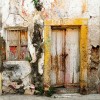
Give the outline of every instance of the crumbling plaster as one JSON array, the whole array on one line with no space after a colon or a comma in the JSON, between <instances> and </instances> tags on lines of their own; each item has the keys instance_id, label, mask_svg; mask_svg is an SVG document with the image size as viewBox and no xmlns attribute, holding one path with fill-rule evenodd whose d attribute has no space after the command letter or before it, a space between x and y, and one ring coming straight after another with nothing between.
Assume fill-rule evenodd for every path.
<instances>
[{"instance_id":1,"label":"crumbling plaster","mask_svg":"<svg viewBox=\"0 0 100 100\"><path fill-rule=\"evenodd\" d=\"M89 20L89 25L88 23L89 31L89 40L90 44L95 46L98 45L99 45L99 19L100 13L99 9L100 5L99 0L66 0L60 1L62 0L40 0L43 4L43 8L41 12L36 11L32 2L30 1L32 0L21 0L21 2L18 0L5 0L7 1L3 1L2 5L3 7L2 11L3 15L2 19L3 27L12 26L17 26L15 25L21 26L25 26L29 27L33 24L35 20L37 20L43 23L44 18L45 19L49 19L66 18L88 18Z\"/></svg>"},{"instance_id":2,"label":"crumbling plaster","mask_svg":"<svg viewBox=\"0 0 100 100\"><path fill-rule=\"evenodd\" d=\"M90 56L91 58L91 49L93 45L95 48L98 44L100 46L100 10L100 1L98 0L41 0L39 1L43 3L43 7L41 11L37 11L34 7L33 2L32 4L31 0L2 0L2 35L5 39L5 33L4 28L10 26L21 26L28 27L28 45L30 53L32 58L32 62L35 62L37 58L36 55L35 47L33 47L32 42L32 35L34 31L34 24L36 21L40 24L43 25L44 20L49 19L69 18L88 18L88 55L89 57L88 62L91 63ZM42 74L43 72L43 59L44 59L43 55L41 59L40 59L38 64L39 68L39 73Z\"/></svg>"},{"instance_id":3,"label":"crumbling plaster","mask_svg":"<svg viewBox=\"0 0 100 100\"><path fill-rule=\"evenodd\" d=\"M13 0L13 1L11 0L9 4L9 0L5 0L7 1L3 1L3 10L2 8L3 17L2 22L5 24L6 22L6 25L2 25L5 26L10 24L10 26L25 24L26 21L28 27L30 20L32 24L32 20L34 23L34 20L38 20L37 16L38 17L44 17L41 19L56 18L73 18L80 17L78 18L82 17L89 18L89 26L93 25L98 26L99 26L99 9L100 5L99 0L94 0L96 1L92 0L62 0L64 1L58 0L41 0L42 3L43 1L43 8L41 12L41 13L36 11L36 10L31 2L31 0L22 0L20 3L19 0ZM93 36L92 38L91 36L92 40L97 40L98 42L98 39L93 39ZM90 32L91 34L94 32ZM97 33L99 32L95 33L95 34L99 34ZM96 28L91 28L94 29ZM10 14L10 18L9 16ZM97 45L96 43L95 45ZM15 16L16 15L18 16Z\"/></svg>"}]
</instances>

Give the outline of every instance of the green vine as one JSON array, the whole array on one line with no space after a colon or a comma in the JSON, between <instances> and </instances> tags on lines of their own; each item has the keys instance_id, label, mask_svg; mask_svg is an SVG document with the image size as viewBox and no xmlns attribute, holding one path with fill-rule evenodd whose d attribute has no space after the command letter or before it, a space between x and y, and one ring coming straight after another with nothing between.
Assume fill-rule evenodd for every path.
<instances>
[{"instance_id":1,"label":"green vine","mask_svg":"<svg viewBox=\"0 0 100 100\"><path fill-rule=\"evenodd\" d=\"M44 87L42 86L38 86L36 90L38 91L35 91L35 95L39 95L43 96L46 95L44 96L51 97L55 92L56 94L55 88L53 87L49 87L49 90L48 91L44 91Z\"/></svg>"},{"instance_id":2,"label":"green vine","mask_svg":"<svg viewBox=\"0 0 100 100\"><path fill-rule=\"evenodd\" d=\"M35 7L38 11L42 11L41 10L43 6L43 4L39 1L41 0L32 0L32 2L34 2Z\"/></svg>"},{"instance_id":3,"label":"green vine","mask_svg":"<svg viewBox=\"0 0 100 100\"><path fill-rule=\"evenodd\" d=\"M32 3L33 1L35 5L37 5L39 1L40 0L32 0Z\"/></svg>"}]
</instances>

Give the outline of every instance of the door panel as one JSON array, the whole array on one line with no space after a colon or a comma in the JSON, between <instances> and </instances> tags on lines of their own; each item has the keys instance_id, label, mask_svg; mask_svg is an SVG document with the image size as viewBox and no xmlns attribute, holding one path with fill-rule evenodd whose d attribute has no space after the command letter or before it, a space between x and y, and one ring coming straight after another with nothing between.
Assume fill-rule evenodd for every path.
<instances>
[{"instance_id":1,"label":"door panel","mask_svg":"<svg viewBox=\"0 0 100 100\"><path fill-rule=\"evenodd\" d=\"M65 30L52 30L51 41L52 41L51 46L51 67L52 65L51 70L51 85L59 86L64 85L64 61L63 57L64 53L64 40Z\"/></svg>"},{"instance_id":2,"label":"door panel","mask_svg":"<svg viewBox=\"0 0 100 100\"><path fill-rule=\"evenodd\" d=\"M51 70L50 74L51 80L51 85L56 85L56 69L57 65L56 52L56 48L57 40L56 42L57 35L56 31L53 31L51 37Z\"/></svg>"},{"instance_id":3,"label":"door panel","mask_svg":"<svg viewBox=\"0 0 100 100\"><path fill-rule=\"evenodd\" d=\"M66 29L66 45L65 46L66 50L65 51L68 55L66 59L65 60L65 65L66 69L65 74L65 84L72 84L79 83L79 30L77 29Z\"/></svg>"},{"instance_id":4,"label":"door panel","mask_svg":"<svg viewBox=\"0 0 100 100\"><path fill-rule=\"evenodd\" d=\"M64 35L64 30L58 30L57 33L57 84L59 85L63 85L64 83L64 62L65 62L63 58L64 52L64 43L63 41L64 37L63 39Z\"/></svg>"},{"instance_id":5,"label":"door panel","mask_svg":"<svg viewBox=\"0 0 100 100\"><path fill-rule=\"evenodd\" d=\"M52 30L51 39L51 73L50 71L51 85L54 86L65 86L69 84L71 85L72 84L78 84L79 82L79 29L77 28L70 29L68 27L66 30L60 29L56 30Z\"/></svg>"}]
</instances>

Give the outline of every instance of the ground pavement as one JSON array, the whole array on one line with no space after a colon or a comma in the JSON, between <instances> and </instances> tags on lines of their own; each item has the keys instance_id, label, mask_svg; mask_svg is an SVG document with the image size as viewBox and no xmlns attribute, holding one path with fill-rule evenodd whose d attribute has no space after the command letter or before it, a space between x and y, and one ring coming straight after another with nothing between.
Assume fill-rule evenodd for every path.
<instances>
[{"instance_id":1,"label":"ground pavement","mask_svg":"<svg viewBox=\"0 0 100 100\"><path fill-rule=\"evenodd\" d=\"M0 100L100 100L100 94L96 94L84 95L77 94L73 95L74 94L70 94L56 95L56 94L51 97L39 96L37 96L33 95L35 96L25 95L6 95L0 96Z\"/></svg>"}]
</instances>

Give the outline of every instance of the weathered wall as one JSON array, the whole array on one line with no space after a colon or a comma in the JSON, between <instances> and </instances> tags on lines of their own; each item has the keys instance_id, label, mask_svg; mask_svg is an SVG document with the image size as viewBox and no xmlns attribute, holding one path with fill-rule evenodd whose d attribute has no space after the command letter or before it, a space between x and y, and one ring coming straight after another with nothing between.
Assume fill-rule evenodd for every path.
<instances>
[{"instance_id":1,"label":"weathered wall","mask_svg":"<svg viewBox=\"0 0 100 100\"><path fill-rule=\"evenodd\" d=\"M38 51L34 44L36 42L33 37L37 35L35 35L34 23L35 23L39 24L42 28L39 28L40 32L38 36L39 37L41 38L43 37L42 31L43 27L43 22L45 19L49 19L68 18L88 18L88 52L89 60L88 58L89 66L88 70L89 78L88 76L89 83L88 87L89 85L90 93L91 91L97 92L99 87L100 90L100 88L99 83L100 85L99 72L100 68L99 61L99 57L97 57L99 53L100 41L100 5L99 0L41 0L39 1L43 3L43 7L41 11L37 11L34 6L31 0L8 0L4 1L4 0L2 2L2 26L3 32L2 30L2 35L6 40L4 28L10 26L23 26L28 27L28 31L29 35L28 40L28 44L29 50L32 58L33 68L35 64L36 65L35 68L37 67L37 73L41 73L40 74L40 77L43 73L43 52L40 53L41 57L38 57ZM42 44L42 38L39 42L39 44ZM92 88L93 85L95 85L95 91ZM37 48L41 50L41 46ZM92 60L96 58L97 59L96 61ZM32 37L33 39L33 45L32 42ZM92 74L95 72L97 74ZM93 67L93 68L90 67L94 66ZM37 75L39 74L35 74ZM91 78L92 76L92 80ZM35 78L35 75L34 76Z\"/></svg>"},{"instance_id":2,"label":"weathered wall","mask_svg":"<svg viewBox=\"0 0 100 100\"><path fill-rule=\"evenodd\" d=\"M3 81L2 86L2 90L4 91L1 91L5 94L6 93L16 93L23 94L28 90L31 88L32 88L31 80L30 76L31 78L30 72L31 74L31 67L29 62L27 61L28 62L24 61L7 61L9 62L4 62L3 65L4 66L2 76Z\"/></svg>"},{"instance_id":3,"label":"weathered wall","mask_svg":"<svg viewBox=\"0 0 100 100\"><path fill-rule=\"evenodd\" d=\"M12 61L4 62L4 69L2 75L2 80L3 84L2 85L3 93L19 93L24 94L22 93L28 94L33 93L30 90L32 83L35 85L35 89L36 88L41 85L42 85L42 80L43 69L42 71L43 64L43 58L42 41L43 41L42 36L43 21L40 16L39 12L36 11L34 7L32 2L28 0L22 0L20 3L20 0L7 0L2 2L2 24L3 22L2 28L3 28L1 36L6 40L6 32L5 28L8 27L20 26L24 27L28 27L28 48L30 52L30 54L32 58L31 65L27 64L29 62L25 61L16 61L18 62ZM28 74L28 77L27 75L25 76L24 74L25 70ZM22 81L19 85L17 80ZM30 69L29 73L27 68L29 68ZM24 83L25 81L29 83L25 84ZM16 77L19 77L19 79L14 78ZM10 71L8 68L8 67L10 68L11 67ZM18 67L16 70L16 66ZM13 77L13 81L12 79L11 77ZM28 67L31 67L31 70L30 68ZM20 77L23 76L23 78ZM7 83L9 84L4 84ZM41 57L42 59L40 59ZM8 13L5 13L6 12ZM32 77L29 77L30 76Z\"/></svg>"},{"instance_id":4,"label":"weathered wall","mask_svg":"<svg viewBox=\"0 0 100 100\"><path fill-rule=\"evenodd\" d=\"M2 3L1 3L0 4L0 31L2 28ZM2 1L2 0L0 0L0 2L3 2Z\"/></svg>"}]
</instances>

